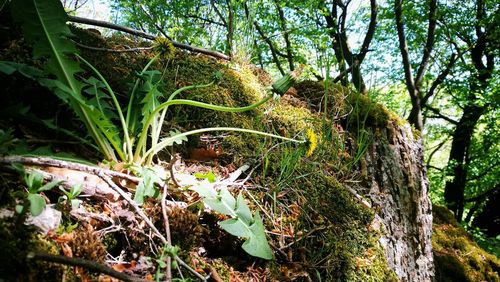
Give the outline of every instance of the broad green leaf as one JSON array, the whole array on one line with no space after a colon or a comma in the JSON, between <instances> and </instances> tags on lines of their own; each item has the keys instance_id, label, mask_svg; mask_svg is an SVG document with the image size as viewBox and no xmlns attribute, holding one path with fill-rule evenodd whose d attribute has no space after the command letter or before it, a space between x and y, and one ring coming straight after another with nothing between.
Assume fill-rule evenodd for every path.
<instances>
[{"instance_id":1,"label":"broad green leaf","mask_svg":"<svg viewBox=\"0 0 500 282\"><path fill-rule=\"evenodd\" d=\"M43 182L43 176L41 173L34 171L29 174L24 176L25 182L30 192L35 193L39 190L37 189L42 186Z\"/></svg>"},{"instance_id":2,"label":"broad green leaf","mask_svg":"<svg viewBox=\"0 0 500 282\"><path fill-rule=\"evenodd\" d=\"M242 247L248 254L265 259L269 260L273 258L273 254L272 250L269 245L265 234L265 230L258 210L255 215L255 219L254 223L250 227L250 236L248 240L243 243Z\"/></svg>"},{"instance_id":3,"label":"broad green leaf","mask_svg":"<svg viewBox=\"0 0 500 282\"><path fill-rule=\"evenodd\" d=\"M140 176L143 178L137 187L134 196L134 201L139 204L143 204L145 196L146 197L156 198L159 194L159 190L155 187L155 182L159 182L161 180L155 172L155 171L149 168L140 168L138 171Z\"/></svg>"},{"instance_id":4,"label":"broad green leaf","mask_svg":"<svg viewBox=\"0 0 500 282\"><path fill-rule=\"evenodd\" d=\"M237 219L233 218L220 222L219 223L219 224L223 229L229 233L234 236L245 238L247 238L251 237L249 226L244 223L241 219Z\"/></svg>"},{"instance_id":5,"label":"broad green leaf","mask_svg":"<svg viewBox=\"0 0 500 282\"><path fill-rule=\"evenodd\" d=\"M241 219L241 220L249 225L253 223L253 218L250 210L243 197L241 193L240 193L237 198L236 209L236 213L239 219Z\"/></svg>"},{"instance_id":6,"label":"broad green leaf","mask_svg":"<svg viewBox=\"0 0 500 282\"><path fill-rule=\"evenodd\" d=\"M30 203L30 211L33 216L37 216L42 213L46 205L44 198L38 194L29 193L27 197Z\"/></svg>"}]
</instances>

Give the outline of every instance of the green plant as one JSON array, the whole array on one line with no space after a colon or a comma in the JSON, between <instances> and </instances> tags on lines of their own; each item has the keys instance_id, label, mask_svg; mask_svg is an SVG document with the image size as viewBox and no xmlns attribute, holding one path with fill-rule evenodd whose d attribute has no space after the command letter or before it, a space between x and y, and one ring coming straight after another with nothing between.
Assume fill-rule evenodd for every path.
<instances>
[{"instance_id":1,"label":"green plant","mask_svg":"<svg viewBox=\"0 0 500 282\"><path fill-rule=\"evenodd\" d=\"M220 78L221 74L216 72L213 82L203 85L192 85L181 88L172 93L165 102L161 102L161 73L155 70L151 71L150 67L162 54L154 56L139 74L131 91L126 109L123 109L111 87L98 70L77 53L73 43L66 38L72 35L66 24L67 16L58 0L37 0L33 1L19 0L12 4L14 17L22 22L26 39L34 45L34 58L47 58L45 72L12 62L0 62L0 71L10 74L16 71L37 81L50 89L75 112L78 117L85 125L92 139L107 160L146 165L151 164L154 155L167 146L186 141L187 136L203 132L227 130L258 134L298 142L306 142L257 131L227 127L200 129L182 133L172 131L170 136L160 141L161 130L169 105L187 105L225 112L242 112L252 110L273 98L273 93L252 105L236 108L220 106L190 100L173 99L183 91L210 86ZM293 74L288 74L273 84L273 91L279 95L284 93L292 85L296 78ZM84 71L74 56L93 72L97 78L77 79L76 75ZM157 45L171 43L164 40L157 40ZM171 50L166 47L158 50ZM49 78L55 76L56 79Z\"/></svg>"},{"instance_id":2,"label":"green plant","mask_svg":"<svg viewBox=\"0 0 500 282\"><path fill-rule=\"evenodd\" d=\"M163 273L167 267L166 258L169 257L174 258L178 256L179 248L178 246L169 246L165 245L162 249L160 254L158 258L156 259L155 260L158 265L157 270L155 276L155 281L164 281L160 279L162 279L164 275ZM174 259L171 263L174 269L178 267L177 263Z\"/></svg>"},{"instance_id":3,"label":"green plant","mask_svg":"<svg viewBox=\"0 0 500 282\"><path fill-rule=\"evenodd\" d=\"M60 187L59 188L63 193L64 195L59 198L59 203L70 203L72 209L77 209L80 204L82 201L76 198L77 197L79 196L82 191L82 184L79 184L72 186L68 192L64 188Z\"/></svg>"},{"instance_id":4,"label":"green plant","mask_svg":"<svg viewBox=\"0 0 500 282\"><path fill-rule=\"evenodd\" d=\"M220 227L232 235L245 239L242 248L249 254L253 256L269 260L273 258L273 253L267 241L262 220L258 211L253 216L241 193L235 199L229 191L226 186L222 186L217 192L216 187L216 183L208 181L208 179L214 180L212 176L206 175L207 180L199 182L190 189L198 193L203 199L203 203L210 208L215 211L228 216L232 218L219 222Z\"/></svg>"},{"instance_id":5,"label":"green plant","mask_svg":"<svg viewBox=\"0 0 500 282\"><path fill-rule=\"evenodd\" d=\"M59 185L62 181L54 181L44 184L43 183L43 175L40 173L35 171L28 174L24 174L24 181L27 187L28 193L26 196L24 205L17 205L16 210L19 214L23 214L29 207L29 210L33 216L37 216L42 213L46 205L45 198L39 193L50 190Z\"/></svg>"}]
</instances>

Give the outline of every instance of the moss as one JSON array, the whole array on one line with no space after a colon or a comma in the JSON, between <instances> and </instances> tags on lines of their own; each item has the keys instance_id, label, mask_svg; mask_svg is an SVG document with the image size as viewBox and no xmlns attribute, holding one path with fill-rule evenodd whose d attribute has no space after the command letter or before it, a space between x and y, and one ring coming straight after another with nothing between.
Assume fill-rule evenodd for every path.
<instances>
[{"instance_id":1,"label":"moss","mask_svg":"<svg viewBox=\"0 0 500 282\"><path fill-rule=\"evenodd\" d=\"M301 243L296 245L292 252L297 255L297 261L301 257L311 265L319 263L324 266L319 272L321 277L327 281L344 281L353 279L356 275L356 257L360 257L368 248L373 247L367 227L373 216L372 212L359 204L345 189L338 181L319 172L317 167L301 163L296 170L306 177L292 179L293 187L301 190L293 190L297 193L296 200L292 197L287 200L297 202L303 209L295 225L298 230L313 230L319 228L323 228L313 236L306 237Z\"/></svg>"},{"instance_id":2,"label":"moss","mask_svg":"<svg viewBox=\"0 0 500 282\"><path fill-rule=\"evenodd\" d=\"M272 108L272 111L268 112L265 117L265 122L269 124L270 128L274 129L278 133L284 136L290 137L294 137L298 134L305 132L306 129L315 127L314 124L318 121L315 117L308 109L302 108L298 108L294 106L287 104L278 104Z\"/></svg>"},{"instance_id":3,"label":"moss","mask_svg":"<svg viewBox=\"0 0 500 282\"><path fill-rule=\"evenodd\" d=\"M330 83L328 86L328 91L325 90L325 81L316 81L306 80L300 82L295 86L296 92L296 96L305 101L314 112L324 111L325 105L325 99L327 100L328 116L333 119L343 116L347 113L346 98L351 91L347 88L343 87L338 84Z\"/></svg>"},{"instance_id":4,"label":"moss","mask_svg":"<svg viewBox=\"0 0 500 282\"><path fill-rule=\"evenodd\" d=\"M461 227L457 223L449 210L444 207L434 206L433 209L434 220L433 233L433 247L436 271L436 281L500 281L499 270L500 272L500 260L496 257L486 252L482 249L474 242L469 234Z\"/></svg>"},{"instance_id":5,"label":"moss","mask_svg":"<svg viewBox=\"0 0 500 282\"><path fill-rule=\"evenodd\" d=\"M372 243L372 247L366 249L362 256L355 259L356 263L354 272L357 273L352 281L369 282L395 282L399 281L399 279L393 270L390 269L387 263L382 247L378 244L377 240L378 236L372 236L371 243Z\"/></svg>"},{"instance_id":6,"label":"moss","mask_svg":"<svg viewBox=\"0 0 500 282\"><path fill-rule=\"evenodd\" d=\"M50 263L40 261L29 261L25 259L29 252L41 252L55 255L59 255L59 248L53 242L49 240L43 235L38 234L34 228L27 226L18 226L15 224L16 216L9 218L8 217L0 219L0 248L2 251L0 255L0 268L1 278L10 281L58 281L62 279L64 267L58 264Z\"/></svg>"}]
</instances>

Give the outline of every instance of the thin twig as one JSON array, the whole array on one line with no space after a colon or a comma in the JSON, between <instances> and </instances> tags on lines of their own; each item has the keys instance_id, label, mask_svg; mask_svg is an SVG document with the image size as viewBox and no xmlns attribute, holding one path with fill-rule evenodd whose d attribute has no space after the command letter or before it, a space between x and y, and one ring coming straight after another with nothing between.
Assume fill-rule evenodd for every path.
<instances>
[{"instance_id":1,"label":"thin twig","mask_svg":"<svg viewBox=\"0 0 500 282\"><path fill-rule=\"evenodd\" d=\"M125 49L121 50L106 48L96 47L88 46L72 40L77 46L82 48L96 51L113 52L119 53L120 52L134 52L151 50L154 48L152 47L140 47Z\"/></svg>"},{"instance_id":2,"label":"thin twig","mask_svg":"<svg viewBox=\"0 0 500 282\"><path fill-rule=\"evenodd\" d=\"M105 175L104 172L100 171L97 174L100 178L104 180L107 184L128 202L137 213L145 222L150 228L160 239L164 244L168 244L168 241L166 239L159 231L143 211L135 202L134 200L130 198L128 194L124 192L121 188L116 185L109 176Z\"/></svg>"},{"instance_id":3,"label":"thin twig","mask_svg":"<svg viewBox=\"0 0 500 282\"><path fill-rule=\"evenodd\" d=\"M60 160L44 157L36 157L14 156L4 156L0 158L0 163L10 164L13 163L19 163L27 165L50 166L50 167L65 168L80 171L91 173L97 175L100 173L102 173L109 176L127 180L138 184L141 180L141 178L132 176L127 174L118 172L111 170L98 167Z\"/></svg>"},{"instance_id":4,"label":"thin twig","mask_svg":"<svg viewBox=\"0 0 500 282\"><path fill-rule=\"evenodd\" d=\"M163 187L163 190L161 202L162 211L163 215L165 232L168 243L168 245L172 245L170 233L170 229L169 218L167 213L166 198L168 191L168 185L166 181ZM171 281L172 277L171 264L171 257L167 256L166 262L167 266L166 273L167 271L166 280L167 281Z\"/></svg>"},{"instance_id":5,"label":"thin twig","mask_svg":"<svg viewBox=\"0 0 500 282\"><path fill-rule=\"evenodd\" d=\"M156 236L158 236L164 245L171 246L168 242L166 238L162 235L147 216L137 204L119 187L114 183L110 177L104 174L101 170L97 175L103 179L106 183L123 197L133 208L137 213L145 222L150 228L152 232L154 232ZM206 282L206 278L197 272L183 261L177 256L175 256L175 259L178 264L183 266L191 272L201 280Z\"/></svg>"},{"instance_id":6,"label":"thin twig","mask_svg":"<svg viewBox=\"0 0 500 282\"><path fill-rule=\"evenodd\" d=\"M131 34L151 40L155 40L156 36L137 30L108 22L104 21L90 19L68 15L68 20L72 22L108 28L124 32ZM181 43L174 41L171 42L175 47L197 53L205 54L210 56L228 61L232 58L228 56L219 52L210 50Z\"/></svg>"},{"instance_id":7,"label":"thin twig","mask_svg":"<svg viewBox=\"0 0 500 282\"><path fill-rule=\"evenodd\" d=\"M146 280L139 278L133 277L124 273L115 270L107 266L92 261L79 258L69 257L44 253L36 252L31 252L27 254L27 260L40 260L62 264L66 265L77 266L96 272L102 273L108 275L126 282L144 282L148 280Z\"/></svg>"}]
</instances>

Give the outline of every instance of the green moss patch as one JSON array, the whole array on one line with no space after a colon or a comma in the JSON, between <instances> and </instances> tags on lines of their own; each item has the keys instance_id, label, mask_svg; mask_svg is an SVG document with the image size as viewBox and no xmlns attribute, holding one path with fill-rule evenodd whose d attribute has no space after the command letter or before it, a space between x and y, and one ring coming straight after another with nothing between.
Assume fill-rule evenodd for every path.
<instances>
[{"instance_id":1,"label":"green moss patch","mask_svg":"<svg viewBox=\"0 0 500 282\"><path fill-rule=\"evenodd\" d=\"M433 228L433 248L436 272L436 281L500 281L500 261L497 257L486 252L477 245L466 231L457 224L450 211L444 207L434 206L433 211L435 222Z\"/></svg>"}]
</instances>

